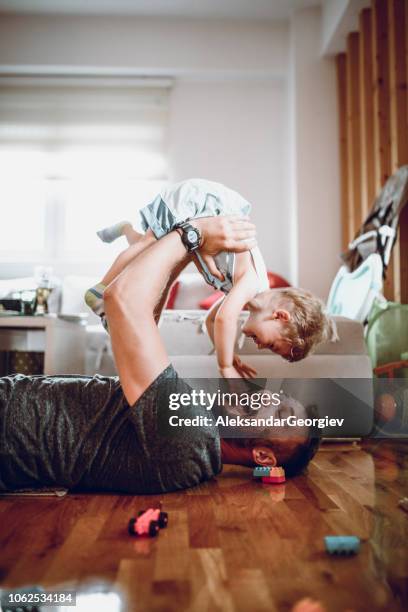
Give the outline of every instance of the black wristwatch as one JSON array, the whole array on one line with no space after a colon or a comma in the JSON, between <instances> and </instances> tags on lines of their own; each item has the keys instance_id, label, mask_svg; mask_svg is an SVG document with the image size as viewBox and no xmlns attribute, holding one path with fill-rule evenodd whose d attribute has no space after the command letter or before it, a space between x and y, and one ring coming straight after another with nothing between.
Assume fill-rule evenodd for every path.
<instances>
[{"instance_id":1,"label":"black wristwatch","mask_svg":"<svg viewBox=\"0 0 408 612\"><path fill-rule=\"evenodd\" d=\"M186 221L178 224L175 227L176 231L180 234L182 241L187 251L191 253L195 251L200 247L201 243L201 235L199 230Z\"/></svg>"}]
</instances>

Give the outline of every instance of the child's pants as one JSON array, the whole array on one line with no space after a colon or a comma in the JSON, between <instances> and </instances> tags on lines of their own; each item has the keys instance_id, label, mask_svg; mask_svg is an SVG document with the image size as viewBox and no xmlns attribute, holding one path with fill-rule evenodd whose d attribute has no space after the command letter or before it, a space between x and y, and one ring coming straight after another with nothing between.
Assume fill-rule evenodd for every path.
<instances>
[{"instance_id":1,"label":"child's pants","mask_svg":"<svg viewBox=\"0 0 408 612\"><path fill-rule=\"evenodd\" d=\"M140 210L143 231L150 228L157 239L162 237L172 231L177 224L196 218L231 215L246 216L250 213L251 205L237 193L221 184L201 179L191 179L165 188L155 199L152 203ZM214 257L217 267L224 276L225 281L221 281L210 273L200 254L196 252L206 282L218 290L220 289L226 293L232 288L235 254L223 252Z\"/></svg>"}]
</instances>

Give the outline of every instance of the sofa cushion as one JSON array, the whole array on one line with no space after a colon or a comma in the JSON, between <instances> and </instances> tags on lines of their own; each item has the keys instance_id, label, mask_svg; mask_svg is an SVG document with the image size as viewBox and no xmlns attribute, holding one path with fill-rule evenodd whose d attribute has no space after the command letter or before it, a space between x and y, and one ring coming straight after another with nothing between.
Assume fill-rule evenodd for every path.
<instances>
[{"instance_id":1,"label":"sofa cushion","mask_svg":"<svg viewBox=\"0 0 408 612\"><path fill-rule=\"evenodd\" d=\"M366 354L367 350L364 335L364 327L360 322L343 317L334 317L339 337L339 341L335 342L325 342L320 344L315 351L316 354L343 354L347 355L354 354Z\"/></svg>"},{"instance_id":2,"label":"sofa cushion","mask_svg":"<svg viewBox=\"0 0 408 612\"><path fill-rule=\"evenodd\" d=\"M193 273L184 273L178 278L179 284L176 297L174 304L174 309L181 309L186 310L199 308L199 303L206 298L213 292L213 288L205 282L201 274L192 272Z\"/></svg>"},{"instance_id":3,"label":"sofa cushion","mask_svg":"<svg viewBox=\"0 0 408 612\"><path fill-rule=\"evenodd\" d=\"M365 349L362 324L346 319L338 319L338 326L341 339L339 343L322 345L318 352L299 362L289 363L278 356L266 350L259 351L251 340L246 339L243 348L237 348L243 359L255 367L260 377L313 378L356 378L372 377L371 363ZM160 322L160 333L171 361L182 376L189 377L219 377L218 369L213 347L204 328L205 312L194 310L192 311L165 311ZM110 339L100 324L87 327L87 347L89 356L87 374L98 372L105 374L116 374L110 347Z\"/></svg>"},{"instance_id":4,"label":"sofa cushion","mask_svg":"<svg viewBox=\"0 0 408 612\"><path fill-rule=\"evenodd\" d=\"M371 362L367 355L313 355L302 361L290 363L275 355L264 356L260 355L247 355L244 360L256 369L260 378L372 378ZM215 356L201 355L171 355L171 361L179 375L186 378L219 378L219 373Z\"/></svg>"},{"instance_id":5,"label":"sofa cushion","mask_svg":"<svg viewBox=\"0 0 408 612\"><path fill-rule=\"evenodd\" d=\"M165 311L162 316L160 328L160 332L169 355L201 355L210 354L213 350L212 344L206 332L205 323L206 312L197 310L181 310L177 311ZM329 342L323 343L317 347L316 354L335 355L366 355L366 349L362 324L345 318L335 317L338 329L340 340L334 343ZM242 354L273 355L268 349L259 350L252 340L238 335L237 350ZM248 315L242 312L240 320L242 324Z\"/></svg>"}]
</instances>

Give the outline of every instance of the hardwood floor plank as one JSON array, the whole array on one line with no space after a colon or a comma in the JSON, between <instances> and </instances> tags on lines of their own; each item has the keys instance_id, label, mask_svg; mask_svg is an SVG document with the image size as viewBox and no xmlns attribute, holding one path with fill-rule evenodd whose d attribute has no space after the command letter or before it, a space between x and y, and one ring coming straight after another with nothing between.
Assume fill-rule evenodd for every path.
<instances>
[{"instance_id":1,"label":"hardwood floor plank","mask_svg":"<svg viewBox=\"0 0 408 612\"><path fill-rule=\"evenodd\" d=\"M348 610L398 611L408 608L408 515L397 506L400 497L408 494L408 445L375 441L354 452L332 449L317 454L307 473L276 486L263 484L252 478L249 468L227 467L217 479L196 491L178 492L163 496L135 496L70 494L63 498L0 499L0 584L18 587L23 584L64 585L80 588L94 578L107 580L123 592L130 612L201 611L205 612L290 611L297 600L308 596L322 601L329 612L344 612ZM169 513L169 525L155 539L130 537L127 532L128 519L142 509L160 502ZM360 555L350 558L332 557L325 552L323 537L330 534L358 535L363 540Z\"/></svg>"},{"instance_id":2,"label":"hardwood floor plank","mask_svg":"<svg viewBox=\"0 0 408 612\"><path fill-rule=\"evenodd\" d=\"M95 557L95 544L107 520L107 514L114 504L115 496L95 496L94 500L89 501L90 508L86 515L79 518L55 555L49 567L42 578L42 583L46 585L57 584L67 579L79 579L84 575L101 575L100 565L101 561L100 557ZM94 566L90 561L94 558L98 559L98 563Z\"/></svg>"},{"instance_id":3,"label":"hardwood floor plank","mask_svg":"<svg viewBox=\"0 0 408 612\"><path fill-rule=\"evenodd\" d=\"M200 496L189 496L187 499L187 510L189 533L189 540L190 548L216 548L220 545L215 520L213 505L211 502L211 498L204 503Z\"/></svg>"},{"instance_id":4,"label":"hardwood floor plank","mask_svg":"<svg viewBox=\"0 0 408 612\"><path fill-rule=\"evenodd\" d=\"M301 490L305 497L316 509L324 511L329 509L336 508L336 505L333 501L318 484L311 479L304 476L299 476L297 479L297 487Z\"/></svg>"},{"instance_id":5,"label":"hardwood floor plank","mask_svg":"<svg viewBox=\"0 0 408 612\"><path fill-rule=\"evenodd\" d=\"M193 596L189 608L191 611L202 610L218 610L224 612L234 612L236 608L234 604L226 569L222 550L214 548L201 549L192 551L191 559L192 561L192 574Z\"/></svg>"},{"instance_id":6,"label":"hardwood floor plank","mask_svg":"<svg viewBox=\"0 0 408 612\"><path fill-rule=\"evenodd\" d=\"M146 548L146 554L141 554L137 557L128 559L126 558L120 560L115 583L115 587L121 591L125 599L128 603L128 608L131 604L133 612L143 612L149 608L151 598L152 580L155 560L152 551L151 542L147 540L143 540L150 545Z\"/></svg>"},{"instance_id":7,"label":"hardwood floor plank","mask_svg":"<svg viewBox=\"0 0 408 612\"><path fill-rule=\"evenodd\" d=\"M244 569L239 572L230 578L229 585L229 589L237 612L246 612L250 610L254 612L279 612L273 601L273 588L270 588L269 583L261 569Z\"/></svg>"},{"instance_id":8,"label":"hardwood floor plank","mask_svg":"<svg viewBox=\"0 0 408 612\"><path fill-rule=\"evenodd\" d=\"M171 524L169 528L162 530L155 543L156 558L156 562L154 570L154 582L173 580L184 580L190 564L189 533L186 509L183 511L174 511L171 515Z\"/></svg>"}]
</instances>

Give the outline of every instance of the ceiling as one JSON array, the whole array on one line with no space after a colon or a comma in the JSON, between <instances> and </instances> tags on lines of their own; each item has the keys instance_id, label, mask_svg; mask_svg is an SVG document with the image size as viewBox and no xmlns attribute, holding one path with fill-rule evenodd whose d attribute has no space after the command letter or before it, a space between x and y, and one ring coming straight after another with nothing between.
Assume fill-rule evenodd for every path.
<instances>
[{"instance_id":1,"label":"ceiling","mask_svg":"<svg viewBox=\"0 0 408 612\"><path fill-rule=\"evenodd\" d=\"M248 19L277 20L283 20L288 19L294 9L320 5L322 0L0 0L0 11L11 13L33 13L42 14L46 13L116 15L130 15L168 17Z\"/></svg>"}]
</instances>

